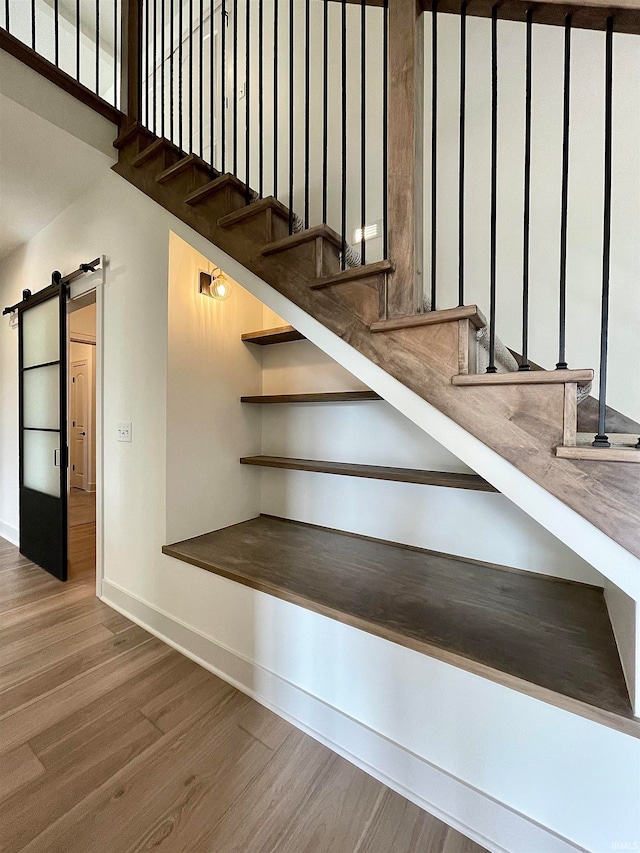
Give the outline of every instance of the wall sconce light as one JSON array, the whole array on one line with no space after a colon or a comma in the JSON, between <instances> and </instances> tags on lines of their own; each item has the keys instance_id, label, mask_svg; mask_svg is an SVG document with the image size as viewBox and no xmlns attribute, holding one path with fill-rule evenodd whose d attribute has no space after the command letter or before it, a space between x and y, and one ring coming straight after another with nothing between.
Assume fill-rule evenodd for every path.
<instances>
[{"instance_id":1,"label":"wall sconce light","mask_svg":"<svg viewBox=\"0 0 640 853\"><path fill-rule=\"evenodd\" d=\"M230 296L232 288L231 283L221 270L218 268L211 273L200 271L199 276L199 292L210 297L221 301L225 300Z\"/></svg>"}]
</instances>

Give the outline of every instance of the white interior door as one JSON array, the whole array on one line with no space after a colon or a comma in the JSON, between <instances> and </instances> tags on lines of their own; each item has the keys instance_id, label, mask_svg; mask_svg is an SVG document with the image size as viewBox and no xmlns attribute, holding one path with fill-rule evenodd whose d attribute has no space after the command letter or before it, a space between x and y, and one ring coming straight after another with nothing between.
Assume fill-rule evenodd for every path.
<instances>
[{"instance_id":1,"label":"white interior door","mask_svg":"<svg viewBox=\"0 0 640 853\"><path fill-rule=\"evenodd\" d=\"M70 368L70 389L69 393L70 411L70 482L71 487L88 490L89 474L89 413L91 380L89 359L72 361Z\"/></svg>"}]
</instances>

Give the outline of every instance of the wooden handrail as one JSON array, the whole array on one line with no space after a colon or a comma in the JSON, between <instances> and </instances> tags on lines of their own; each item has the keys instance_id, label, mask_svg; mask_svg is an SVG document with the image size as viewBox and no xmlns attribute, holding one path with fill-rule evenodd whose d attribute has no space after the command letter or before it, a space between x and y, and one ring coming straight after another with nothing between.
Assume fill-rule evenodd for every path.
<instances>
[{"instance_id":1,"label":"wooden handrail","mask_svg":"<svg viewBox=\"0 0 640 853\"><path fill-rule=\"evenodd\" d=\"M62 70L5 30L0 27L0 49L4 50L54 84L97 112L119 127L124 123L125 116L120 110L101 98L74 78Z\"/></svg>"}]
</instances>

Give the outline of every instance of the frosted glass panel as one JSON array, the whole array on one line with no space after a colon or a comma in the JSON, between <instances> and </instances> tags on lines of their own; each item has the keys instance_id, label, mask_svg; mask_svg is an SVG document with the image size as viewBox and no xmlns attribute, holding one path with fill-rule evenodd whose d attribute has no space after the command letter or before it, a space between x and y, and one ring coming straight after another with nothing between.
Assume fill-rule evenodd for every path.
<instances>
[{"instance_id":1,"label":"frosted glass panel","mask_svg":"<svg viewBox=\"0 0 640 853\"><path fill-rule=\"evenodd\" d=\"M23 481L24 487L60 498L60 467L55 465L54 453L59 449L60 445L59 433L32 431L24 430L23 459Z\"/></svg>"},{"instance_id":2,"label":"frosted glass panel","mask_svg":"<svg viewBox=\"0 0 640 853\"><path fill-rule=\"evenodd\" d=\"M21 319L23 338L23 368L58 360L60 356L59 349L59 302L57 298L52 298L22 313Z\"/></svg>"},{"instance_id":3,"label":"frosted glass panel","mask_svg":"<svg viewBox=\"0 0 640 853\"><path fill-rule=\"evenodd\" d=\"M52 365L47 367L38 367L23 372L23 415L25 427L41 429L60 429L59 410L60 405L59 394L59 365Z\"/></svg>"}]
</instances>

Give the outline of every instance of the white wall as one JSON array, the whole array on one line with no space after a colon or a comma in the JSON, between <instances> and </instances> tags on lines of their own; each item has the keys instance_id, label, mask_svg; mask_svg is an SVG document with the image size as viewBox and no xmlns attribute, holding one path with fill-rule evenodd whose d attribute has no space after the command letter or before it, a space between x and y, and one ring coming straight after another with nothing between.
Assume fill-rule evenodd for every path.
<instances>
[{"instance_id":1,"label":"white wall","mask_svg":"<svg viewBox=\"0 0 640 853\"><path fill-rule=\"evenodd\" d=\"M262 304L239 286L234 287L230 299L221 302L198 293L198 272L211 270L208 260L173 233L169 245L169 326L167 400L167 542L179 541L259 514L260 495L250 470L238 463L241 455L259 452L261 432L261 411L240 404L240 394L261 393L261 359L241 341L241 334L251 328L261 328Z\"/></svg>"},{"instance_id":2,"label":"white wall","mask_svg":"<svg viewBox=\"0 0 640 853\"><path fill-rule=\"evenodd\" d=\"M420 775L435 769L443 780L456 780L456 793L442 799L442 786L432 785L430 793L450 821L461 813L459 797L481 796L485 811L505 806L481 833L487 845L517 853L567 849L547 834L545 847L529 843L538 823L591 851L608 851L614 841L638 843L640 741L460 670L163 556L160 551L167 538L167 439L169 230L187 239L189 230L115 175L108 172L99 186L100 204L82 197L0 269L2 296L7 303L18 299L24 278L34 281L50 273L52 256L60 269L74 269L84 259L104 253L109 260L99 295L104 313L104 541L105 593L139 619L158 617L175 642L197 641L226 662L224 674L231 679L235 666L252 672L241 685L267 702L270 679L297 695L300 704L293 708L283 693L273 704L316 732L321 730L342 749L363 762L363 743L370 733L380 736L368 759L374 770L415 797ZM0 350L3 356L0 400L11 400L15 371L15 336L5 322L0 327ZM194 235L193 243L214 262L222 264L255 293L274 294L219 251ZM15 513L15 490L12 485L13 458L3 450L0 483L3 504ZM116 424L123 419L133 421L133 443L116 442ZM506 823L518 812L521 830L505 842ZM201 445L184 448L190 459L207 460ZM323 724L304 709L317 697L316 711L325 715ZM296 312L280 300L279 312L293 320ZM358 356L347 347L355 372L362 373ZM482 810L466 820L479 826L484 821ZM212 511L218 511L229 498L224 491ZM400 748L391 760L383 744ZM12 442L11 423L2 433Z\"/></svg>"}]
</instances>

